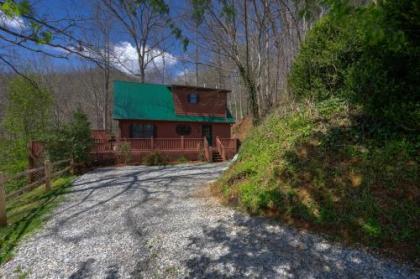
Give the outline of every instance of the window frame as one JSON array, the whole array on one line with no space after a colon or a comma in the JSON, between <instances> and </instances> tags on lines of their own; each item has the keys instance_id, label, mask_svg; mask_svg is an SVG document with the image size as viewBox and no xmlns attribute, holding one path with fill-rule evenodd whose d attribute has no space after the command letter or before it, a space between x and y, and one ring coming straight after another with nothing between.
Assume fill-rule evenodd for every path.
<instances>
[{"instance_id":1,"label":"window frame","mask_svg":"<svg viewBox=\"0 0 420 279\"><path fill-rule=\"evenodd\" d=\"M142 124L144 123L138 123L140 124L135 123L134 124L130 124L129 129L129 137L132 138L150 138L155 137L156 131L156 126L152 124L148 123ZM134 129L138 129L137 131Z\"/></svg>"},{"instance_id":2,"label":"window frame","mask_svg":"<svg viewBox=\"0 0 420 279\"><path fill-rule=\"evenodd\" d=\"M199 102L199 94L196 92L192 92L188 94L187 99L188 103L194 105L198 104ZM191 97L194 97L195 102L191 101L194 99Z\"/></svg>"},{"instance_id":3,"label":"window frame","mask_svg":"<svg viewBox=\"0 0 420 279\"><path fill-rule=\"evenodd\" d=\"M186 136L191 135L192 129L191 125L185 124L177 124L175 127L175 131L178 136ZM185 133L181 131L180 132L181 128L187 128L188 131Z\"/></svg>"}]
</instances>

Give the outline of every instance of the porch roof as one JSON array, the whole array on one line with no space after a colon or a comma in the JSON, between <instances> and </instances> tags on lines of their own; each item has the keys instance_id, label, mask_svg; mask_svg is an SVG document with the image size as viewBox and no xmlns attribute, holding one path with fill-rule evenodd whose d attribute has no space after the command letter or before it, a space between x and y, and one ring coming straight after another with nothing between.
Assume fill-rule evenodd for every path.
<instances>
[{"instance_id":1,"label":"porch roof","mask_svg":"<svg viewBox=\"0 0 420 279\"><path fill-rule=\"evenodd\" d=\"M170 86L158 84L142 83L123 81L114 81L114 96L113 119L118 120L149 120L168 121L191 122L235 123L235 121L229 110L226 117L207 116L185 115L176 114L174 102Z\"/></svg>"}]
</instances>

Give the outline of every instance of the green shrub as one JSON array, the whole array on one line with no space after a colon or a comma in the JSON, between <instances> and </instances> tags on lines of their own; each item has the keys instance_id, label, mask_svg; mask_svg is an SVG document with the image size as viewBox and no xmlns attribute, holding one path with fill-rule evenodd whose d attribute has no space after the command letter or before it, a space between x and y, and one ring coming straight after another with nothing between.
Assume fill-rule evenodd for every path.
<instances>
[{"instance_id":1,"label":"green shrub","mask_svg":"<svg viewBox=\"0 0 420 279\"><path fill-rule=\"evenodd\" d=\"M145 165L152 166L166 165L168 163L168 159L159 152L157 151L154 152L149 154L148 154L144 157L143 162Z\"/></svg>"},{"instance_id":2,"label":"green shrub","mask_svg":"<svg viewBox=\"0 0 420 279\"><path fill-rule=\"evenodd\" d=\"M184 156L179 157L176 161L176 162L181 164L182 163L186 163L190 162L190 160Z\"/></svg>"},{"instance_id":3,"label":"green shrub","mask_svg":"<svg viewBox=\"0 0 420 279\"><path fill-rule=\"evenodd\" d=\"M339 12L332 10L330 14L321 19L308 34L297 56L290 75L290 86L293 93L300 97L318 100L324 100L333 96L345 99L354 104L361 106L367 115L385 120L407 130L420 129L420 82L418 76L420 69L420 47L418 43L420 23L420 15L416 1L406 0L382 1L378 4L354 8L347 7Z\"/></svg>"},{"instance_id":4,"label":"green shrub","mask_svg":"<svg viewBox=\"0 0 420 279\"><path fill-rule=\"evenodd\" d=\"M28 141L38 139L47 133L47 132L50 127L52 117L51 116L53 101L51 93L45 88L41 86L35 87L33 83L22 77L17 77L12 79L8 85L7 96L7 102L4 117L1 124L10 138L24 142L25 146ZM35 76L31 76L31 78L36 78Z\"/></svg>"},{"instance_id":5,"label":"green shrub","mask_svg":"<svg viewBox=\"0 0 420 279\"><path fill-rule=\"evenodd\" d=\"M127 165L131 160L131 147L130 143L126 142L121 142L117 147L117 152L118 156L123 163Z\"/></svg>"},{"instance_id":6,"label":"green shrub","mask_svg":"<svg viewBox=\"0 0 420 279\"><path fill-rule=\"evenodd\" d=\"M73 117L70 122L66 124L63 128L52 131L45 139L47 153L51 160L56 161L56 160L72 158L79 163L87 163L89 160L90 153L93 143L93 141L91 137L90 124L88 120L87 115L80 111L76 111L73 115Z\"/></svg>"}]
</instances>

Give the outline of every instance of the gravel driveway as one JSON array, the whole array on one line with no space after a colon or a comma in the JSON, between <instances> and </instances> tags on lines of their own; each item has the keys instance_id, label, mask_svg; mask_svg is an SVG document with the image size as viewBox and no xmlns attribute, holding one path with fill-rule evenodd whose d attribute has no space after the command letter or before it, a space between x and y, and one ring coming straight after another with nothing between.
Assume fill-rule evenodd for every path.
<instances>
[{"instance_id":1,"label":"gravel driveway","mask_svg":"<svg viewBox=\"0 0 420 279\"><path fill-rule=\"evenodd\" d=\"M15 257L1 268L3 278L17 278L26 272L28 278L241 278L245 277L272 278L419 278L420 274L385 260L380 260L364 252L340 247L311 234L297 231L262 218L251 218L246 215L220 205L203 193L208 182L217 178L228 165L222 164L201 164L164 167L142 167L102 168L84 175L75 182L70 193L41 231L27 238L18 248Z\"/></svg>"}]
</instances>

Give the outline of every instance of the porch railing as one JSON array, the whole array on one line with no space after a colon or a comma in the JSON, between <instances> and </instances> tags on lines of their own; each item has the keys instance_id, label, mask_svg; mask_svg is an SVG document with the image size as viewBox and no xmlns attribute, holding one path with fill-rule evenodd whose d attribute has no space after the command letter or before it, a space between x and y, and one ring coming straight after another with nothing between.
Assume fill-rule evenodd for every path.
<instances>
[{"instance_id":1,"label":"porch railing","mask_svg":"<svg viewBox=\"0 0 420 279\"><path fill-rule=\"evenodd\" d=\"M100 153L113 151L113 146L114 146L113 142L106 139L94 139L94 144L92 150L95 153Z\"/></svg>"},{"instance_id":2,"label":"porch railing","mask_svg":"<svg viewBox=\"0 0 420 279\"><path fill-rule=\"evenodd\" d=\"M122 142L126 142L130 143L131 149L134 150L155 150L153 149L160 150L199 150L203 144L203 138L186 138L182 137L180 138L125 138L121 139Z\"/></svg>"},{"instance_id":3,"label":"porch railing","mask_svg":"<svg viewBox=\"0 0 420 279\"><path fill-rule=\"evenodd\" d=\"M119 140L121 141L120 142L130 143L131 150L152 150L154 145L153 140L153 138L123 138Z\"/></svg>"},{"instance_id":4,"label":"porch railing","mask_svg":"<svg viewBox=\"0 0 420 279\"><path fill-rule=\"evenodd\" d=\"M101 153L114 152L117 145L121 143L128 143L130 146L132 151L151 151L155 150L160 151L189 151L204 152L205 159L210 162L212 160L211 147L208 142L206 137L200 138L187 138L182 137L178 138L122 138L115 142L111 142L105 139L95 139L95 143L91 153ZM223 138L216 137L216 148L223 160L226 160L234 155L237 150L237 139Z\"/></svg>"}]
</instances>

